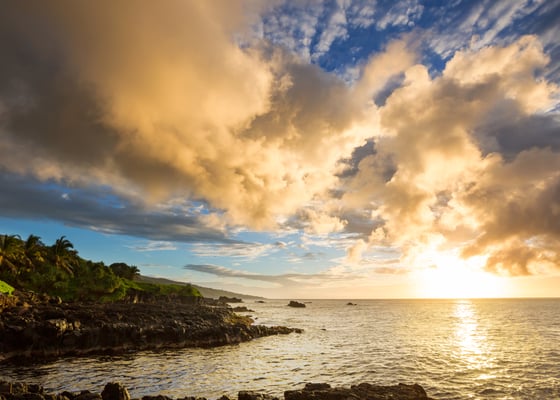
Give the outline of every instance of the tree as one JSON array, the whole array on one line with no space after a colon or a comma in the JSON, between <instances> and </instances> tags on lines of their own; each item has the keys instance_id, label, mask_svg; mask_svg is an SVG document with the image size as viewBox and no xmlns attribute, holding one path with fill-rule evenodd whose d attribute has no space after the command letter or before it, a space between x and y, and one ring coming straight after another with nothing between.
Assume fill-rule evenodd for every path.
<instances>
[{"instance_id":1,"label":"tree","mask_svg":"<svg viewBox=\"0 0 560 400\"><path fill-rule=\"evenodd\" d=\"M76 259L77 253L74 249L73 245L65 236L61 236L51 247L51 252L52 260L56 267L63 270L70 275L73 275L73 267L77 261Z\"/></svg>"},{"instance_id":2,"label":"tree","mask_svg":"<svg viewBox=\"0 0 560 400\"><path fill-rule=\"evenodd\" d=\"M139 269L135 266L130 266L125 263L120 262L118 263L112 263L109 267L113 272L116 275L122 278L133 280L138 277L140 273Z\"/></svg>"},{"instance_id":3,"label":"tree","mask_svg":"<svg viewBox=\"0 0 560 400\"><path fill-rule=\"evenodd\" d=\"M18 267L17 264L19 264L22 252L21 245L21 240L19 235L5 235L0 235L0 269L9 271L12 275L17 275L18 271Z\"/></svg>"},{"instance_id":4,"label":"tree","mask_svg":"<svg viewBox=\"0 0 560 400\"><path fill-rule=\"evenodd\" d=\"M45 246L41 241L40 237L32 234L30 234L25 242L23 246L24 260L29 270L36 270L37 264L42 263L46 260L44 260Z\"/></svg>"}]
</instances>

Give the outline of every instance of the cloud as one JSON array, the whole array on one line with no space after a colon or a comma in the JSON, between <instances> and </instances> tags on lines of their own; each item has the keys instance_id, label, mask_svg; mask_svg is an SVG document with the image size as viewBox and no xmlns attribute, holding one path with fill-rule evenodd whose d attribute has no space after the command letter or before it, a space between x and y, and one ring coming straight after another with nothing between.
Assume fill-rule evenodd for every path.
<instances>
[{"instance_id":1,"label":"cloud","mask_svg":"<svg viewBox=\"0 0 560 400\"><path fill-rule=\"evenodd\" d=\"M221 277L246 279L272 283L284 286L289 286L303 284L302 281L310 281L334 278L326 274L297 274L293 273L289 274L271 275L259 274L235 270L217 265L205 264L201 265L197 264L190 264L185 266L185 269L192 271L202 272Z\"/></svg>"},{"instance_id":2,"label":"cloud","mask_svg":"<svg viewBox=\"0 0 560 400\"><path fill-rule=\"evenodd\" d=\"M413 0L394 3L344 2L261 3L256 1L190 2L171 0L160 5L144 0L103 5L63 0L4 6L0 15L0 155L1 181L0 208L7 217L49 218L106 232L125 233L156 241L215 242L192 247L198 257L226 256L250 259L275 252L281 245L238 243L227 238L232 228L301 230L341 250L348 249L348 259L358 265L376 245L400 250L402 262L413 263L424 247L460 247L464 256L484 255L488 271L516 275L544 272L558 264L558 179L559 162L558 69L558 6L540 2L453 2L441 23L430 30L411 26L440 12ZM367 49L382 49L373 56L351 59L355 73L349 82L321 67L321 62L334 54L354 30L367 35L377 29L392 31ZM445 61L443 70L435 72L425 56L436 54ZM512 27L518 25L529 33L539 33L518 38ZM361 41L344 55L360 51ZM387 38L409 31L396 41Z\"/></svg>"},{"instance_id":3,"label":"cloud","mask_svg":"<svg viewBox=\"0 0 560 400\"><path fill-rule=\"evenodd\" d=\"M329 53L335 42L344 42L348 37L348 31L352 29L368 29L375 21L376 6L374 2L362 0L329 2L317 0L305 0L296 2L290 1L280 1L275 4L264 13L262 23L258 24L258 30L262 36L276 45L284 47L308 62L320 62L322 57Z\"/></svg>"},{"instance_id":4,"label":"cloud","mask_svg":"<svg viewBox=\"0 0 560 400\"><path fill-rule=\"evenodd\" d=\"M318 32L320 20L324 12L326 5L324 2L316 0L308 0L310 1L294 2L284 1L279 4L264 15L263 20L259 27L262 32L262 36L266 38L276 45L284 47L298 56L303 60L310 61L312 56L312 44Z\"/></svg>"},{"instance_id":5,"label":"cloud","mask_svg":"<svg viewBox=\"0 0 560 400\"><path fill-rule=\"evenodd\" d=\"M230 269L222 266L209 264L190 264L183 267L188 270L211 274L219 277L244 279L271 283L283 287L289 287L292 289L301 287L305 287L309 285L323 285L353 278L349 276L328 272L313 274L287 273L286 274L270 275L253 273Z\"/></svg>"},{"instance_id":6,"label":"cloud","mask_svg":"<svg viewBox=\"0 0 560 400\"><path fill-rule=\"evenodd\" d=\"M432 78L423 65L410 66L406 71L403 85L393 91L379 109L381 131L375 142L375 153L365 156L359 161L356 172L349 176L341 203L371 211L372 221L376 218L381 222L370 231L369 244L396 244L402 252L401 260L414 264L414 255L436 243L442 250L446 246L464 247L463 256L486 255L486 268L492 272L517 275L541 272L558 265L558 230L554 221L558 220L558 169L560 158L554 137L560 130L558 115L547 111L554 108L557 86L543 79L540 73L549 61L537 39L532 36L522 38L508 46L490 46L483 49L457 52L448 63L441 76ZM349 255L357 255L362 248L359 244L351 249Z\"/></svg>"},{"instance_id":7,"label":"cloud","mask_svg":"<svg viewBox=\"0 0 560 400\"><path fill-rule=\"evenodd\" d=\"M198 257L227 257L240 258L250 260L270 254L283 247L281 245L273 244L251 243L198 243L192 245L191 252Z\"/></svg>"},{"instance_id":8,"label":"cloud","mask_svg":"<svg viewBox=\"0 0 560 400\"><path fill-rule=\"evenodd\" d=\"M256 228L273 227L278 216L291 214L303 203L322 193L335 183L336 162L364 141L365 130L360 131L366 106L355 100L349 88L338 78L262 42L247 41L247 47L240 47L234 38L241 32L250 35L249 28L261 9L251 2L199 3L172 1L157 7L146 1L131 6L124 2L107 7L67 1L56 1L49 4L38 2L23 8L7 6L3 8L1 44L3 56L0 87L2 118L1 167L13 173L31 175L43 181L53 179L63 185L86 187L93 183L110 186L123 198L150 205L181 198L201 199L223 212L230 224L243 224Z\"/></svg>"},{"instance_id":9,"label":"cloud","mask_svg":"<svg viewBox=\"0 0 560 400\"><path fill-rule=\"evenodd\" d=\"M386 10L385 9L380 19L376 21L376 27L380 30L384 30L390 27L407 26L413 26L417 20L421 18L424 8L424 7L418 0L407 0L398 2L392 5Z\"/></svg>"},{"instance_id":10,"label":"cloud","mask_svg":"<svg viewBox=\"0 0 560 400\"><path fill-rule=\"evenodd\" d=\"M143 205L117 199L111 189L104 187L74 188L70 194L67 189L52 182L42 183L34 179L17 176L3 171L0 175L0 215L5 217L38 220L50 219L60 221L68 225L82 227L108 233L123 234L160 241L198 242L203 241L232 243L236 242L229 238L228 232L211 224L201 212L199 205L182 204L180 208L175 205L160 205L156 210L148 210Z\"/></svg>"},{"instance_id":11,"label":"cloud","mask_svg":"<svg viewBox=\"0 0 560 400\"><path fill-rule=\"evenodd\" d=\"M177 250L177 246L173 242L161 241L153 241L145 243L135 245L129 247L133 249L140 252L165 251L172 251Z\"/></svg>"},{"instance_id":12,"label":"cloud","mask_svg":"<svg viewBox=\"0 0 560 400\"><path fill-rule=\"evenodd\" d=\"M345 9L341 3L337 3L336 7L331 11L325 27L322 31L317 43L314 48L313 58L318 59L327 53L335 40L340 39L347 39L347 27L348 23Z\"/></svg>"}]
</instances>

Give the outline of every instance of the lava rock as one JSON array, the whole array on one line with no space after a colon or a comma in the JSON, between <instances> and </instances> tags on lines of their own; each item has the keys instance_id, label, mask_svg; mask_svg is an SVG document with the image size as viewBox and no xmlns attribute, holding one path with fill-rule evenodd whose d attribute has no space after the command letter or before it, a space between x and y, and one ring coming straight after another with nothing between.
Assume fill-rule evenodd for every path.
<instances>
[{"instance_id":1,"label":"lava rock","mask_svg":"<svg viewBox=\"0 0 560 400\"><path fill-rule=\"evenodd\" d=\"M240 298L223 296L220 296L217 300L223 303L241 303L244 301Z\"/></svg>"},{"instance_id":2,"label":"lava rock","mask_svg":"<svg viewBox=\"0 0 560 400\"><path fill-rule=\"evenodd\" d=\"M285 400L386 400L430 400L425 391L420 385L416 384L409 385L407 384L400 384L392 386L384 386L374 385L367 383L363 383L358 385L347 388L338 387L332 388L327 384L314 384L308 385L302 390L291 390L284 393Z\"/></svg>"},{"instance_id":3,"label":"lava rock","mask_svg":"<svg viewBox=\"0 0 560 400\"><path fill-rule=\"evenodd\" d=\"M22 308L16 305L4 307L0 313L0 362L8 359L17 360L98 354L115 354L134 351L168 348L199 347L212 347L231 344L236 344L264 336L300 332L301 330L284 327L267 327L253 324L253 319L235 313L229 306L208 305L202 302L188 303L162 300L143 303L65 303L57 304L41 298L29 296L19 298L29 306Z\"/></svg>"},{"instance_id":4,"label":"lava rock","mask_svg":"<svg viewBox=\"0 0 560 400\"><path fill-rule=\"evenodd\" d=\"M303 389L285 391L284 396L285 400L431 400L421 386L417 384L400 384L392 386L382 386L363 383L349 388L337 387L333 388L328 383L307 383ZM15 400L116 400L131 400L127 389L119 383L112 382L107 384L103 390L101 395L87 391L82 391L77 394L65 391L57 395L44 393L43 388L23 383L0 382L0 399ZM269 395L253 391L239 391L237 400L279 400ZM174 400L169 397L161 395L145 396L141 400ZM185 396L179 400L207 400L203 397ZM232 400L224 395L217 400Z\"/></svg>"},{"instance_id":5,"label":"lava rock","mask_svg":"<svg viewBox=\"0 0 560 400\"><path fill-rule=\"evenodd\" d=\"M130 395L127 389L121 383L117 382L111 382L106 384L101 394L102 400L130 400Z\"/></svg>"},{"instance_id":6,"label":"lava rock","mask_svg":"<svg viewBox=\"0 0 560 400\"><path fill-rule=\"evenodd\" d=\"M278 399L274 397L267 394L260 393L253 391L240 391L238 394L238 400L278 400Z\"/></svg>"}]
</instances>

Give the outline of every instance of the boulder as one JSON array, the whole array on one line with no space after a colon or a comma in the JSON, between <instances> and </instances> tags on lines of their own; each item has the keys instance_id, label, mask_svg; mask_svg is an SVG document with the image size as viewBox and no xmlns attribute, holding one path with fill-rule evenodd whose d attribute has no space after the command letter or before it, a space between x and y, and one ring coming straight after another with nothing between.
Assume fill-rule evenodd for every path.
<instances>
[{"instance_id":1,"label":"boulder","mask_svg":"<svg viewBox=\"0 0 560 400\"><path fill-rule=\"evenodd\" d=\"M103 400L102 396L98 393L94 393L89 391L84 391L74 397L74 400Z\"/></svg>"},{"instance_id":2,"label":"boulder","mask_svg":"<svg viewBox=\"0 0 560 400\"><path fill-rule=\"evenodd\" d=\"M349 388L338 387L332 388L327 384L308 384L301 390L289 390L284 393L285 400L397 400L430 400L423 388L417 384L400 384L392 386L386 386L374 385L367 383L363 383Z\"/></svg>"},{"instance_id":3,"label":"boulder","mask_svg":"<svg viewBox=\"0 0 560 400\"><path fill-rule=\"evenodd\" d=\"M111 382L106 384L101 394L102 400L130 400L130 395L127 389L121 383L117 382Z\"/></svg>"},{"instance_id":4,"label":"boulder","mask_svg":"<svg viewBox=\"0 0 560 400\"><path fill-rule=\"evenodd\" d=\"M238 394L238 400L278 400L278 399L267 394L265 394L253 391L240 391Z\"/></svg>"}]
</instances>

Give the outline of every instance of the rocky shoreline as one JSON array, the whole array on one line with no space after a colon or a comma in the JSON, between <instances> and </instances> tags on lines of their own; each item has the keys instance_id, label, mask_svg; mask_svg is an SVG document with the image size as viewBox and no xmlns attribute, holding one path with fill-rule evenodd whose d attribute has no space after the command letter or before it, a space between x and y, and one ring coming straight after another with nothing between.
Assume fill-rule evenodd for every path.
<instances>
[{"instance_id":1,"label":"rocky shoreline","mask_svg":"<svg viewBox=\"0 0 560 400\"><path fill-rule=\"evenodd\" d=\"M167 298L132 298L125 302L115 303L64 303L59 299L20 291L13 296L0 296L0 361L22 361L63 356L79 356L91 354L117 354L134 351L190 347L211 347L239 343L265 336L296 332L301 333L301 329L255 325L251 318L238 315L228 306L222 303L196 298L188 299L176 297Z\"/></svg>"},{"instance_id":2,"label":"rocky shoreline","mask_svg":"<svg viewBox=\"0 0 560 400\"><path fill-rule=\"evenodd\" d=\"M284 395L284 400L431 400L421 386L417 384L401 384L390 386L383 386L364 383L347 388L343 387L333 387L325 383L307 383L303 389L295 390L285 390ZM101 393L94 393L89 391L71 392L66 391L58 394L49 393L42 386L0 381L0 400L132 400L126 387L117 382L111 382L106 384ZM254 391L239 391L237 400L275 400L276 398L266 394ZM161 395L142 396L140 400L172 400L171 398ZM202 397L187 396L177 400L207 400ZM224 394L217 400L234 400Z\"/></svg>"}]
</instances>

